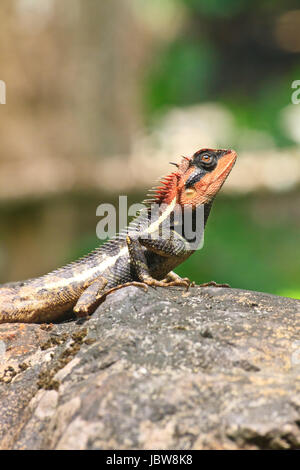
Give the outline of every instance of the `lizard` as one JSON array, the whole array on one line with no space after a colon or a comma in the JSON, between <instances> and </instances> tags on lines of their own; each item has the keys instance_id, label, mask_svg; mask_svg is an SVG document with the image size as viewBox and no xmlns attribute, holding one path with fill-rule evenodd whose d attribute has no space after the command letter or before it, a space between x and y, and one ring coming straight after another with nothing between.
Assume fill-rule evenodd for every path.
<instances>
[{"instance_id":1,"label":"lizard","mask_svg":"<svg viewBox=\"0 0 300 470\"><path fill-rule=\"evenodd\" d=\"M188 288L191 283L190 279L178 277L172 270L195 252L195 248L178 225L183 224L183 218L179 219L173 216L178 208L188 208L193 218L199 207L204 208L204 227L207 221L214 200L233 167L238 154L233 150L203 148L189 157L182 157L179 163L174 163L176 170L160 180L160 185L152 189L152 198L144 201L146 207L127 228L84 257L42 276L17 283L0 285L0 322L44 323L62 320L71 311L78 317L87 317L94 312L100 303L113 291L131 285L142 287L147 290L149 286L157 287L172 286L184 286ZM161 228L166 219L170 220L170 230L167 238L161 235ZM154 217L151 209L154 203L159 209Z\"/></svg>"}]
</instances>

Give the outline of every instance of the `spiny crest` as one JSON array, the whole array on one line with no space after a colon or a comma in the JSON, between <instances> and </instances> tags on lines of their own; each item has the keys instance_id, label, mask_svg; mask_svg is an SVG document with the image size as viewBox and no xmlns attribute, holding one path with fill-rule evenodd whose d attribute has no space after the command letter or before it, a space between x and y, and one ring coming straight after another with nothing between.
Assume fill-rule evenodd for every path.
<instances>
[{"instance_id":1,"label":"spiny crest","mask_svg":"<svg viewBox=\"0 0 300 470\"><path fill-rule=\"evenodd\" d=\"M177 171L173 172L170 174L159 179L159 184L149 190L150 194L146 194L149 199L144 199L143 204L150 205L154 203L160 203L164 202L168 203L176 195L176 191L179 178L180 178L186 169L187 164L190 162L190 158L182 156L182 160L179 164L171 162L169 162L177 167Z\"/></svg>"},{"instance_id":2,"label":"spiny crest","mask_svg":"<svg viewBox=\"0 0 300 470\"><path fill-rule=\"evenodd\" d=\"M174 172L160 179L159 185L150 189L149 192L153 194L147 194L148 199L146 199L142 202L147 205L153 203L160 203L168 199L172 195L174 198L174 193L176 190L178 178L180 176L179 172Z\"/></svg>"}]
</instances>

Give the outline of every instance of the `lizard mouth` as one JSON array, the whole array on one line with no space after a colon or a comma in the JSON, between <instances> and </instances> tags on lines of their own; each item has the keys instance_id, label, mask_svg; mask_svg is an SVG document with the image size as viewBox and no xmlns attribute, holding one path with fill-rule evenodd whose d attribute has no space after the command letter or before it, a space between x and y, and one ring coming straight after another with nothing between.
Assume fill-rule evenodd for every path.
<instances>
[{"instance_id":1,"label":"lizard mouth","mask_svg":"<svg viewBox=\"0 0 300 470\"><path fill-rule=\"evenodd\" d=\"M216 181L220 179L226 179L227 176L232 169L236 161L237 157L237 153L233 150L229 149L231 150L227 150L225 154L220 158L216 173L213 175L215 176L214 181Z\"/></svg>"}]
</instances>

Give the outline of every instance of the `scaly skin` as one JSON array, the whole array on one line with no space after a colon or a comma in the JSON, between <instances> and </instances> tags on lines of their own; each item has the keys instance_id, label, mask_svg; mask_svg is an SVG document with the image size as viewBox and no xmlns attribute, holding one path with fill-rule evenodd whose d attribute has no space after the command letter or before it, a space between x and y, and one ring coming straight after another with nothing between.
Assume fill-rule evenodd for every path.
<instances>
[{"instance_id":1,"label":"scaly skin","mask_svg":"<svg viewBox=\"0 0 300 470\"><path fill-rule=\"evenodd\" d=\"M110 292L128 285L137 285L146 289L150 286L188 286L191 282L174 274L172 270L190 256L195 250L174 225L167 239L160 236L159 231L164 221L174 215L178 204L182 208L189 206L194 217L199 206L204 205L205 224L213 201L233 167L237 156L233 150L224 150L202 149L194 154L191 158L183 157L175 172L162 179L160 187L155 189L153 199L146 201L148 206L127 230L106 243L84 258L43 276L13 285L3 285L0 289L0 323L11 322L35 323L56 321L65 317L68 312L73 311L79 317L88 316ZM157 203L161 209L159 213L149 225L150 203Z\"/></svg>"}]
</instances>

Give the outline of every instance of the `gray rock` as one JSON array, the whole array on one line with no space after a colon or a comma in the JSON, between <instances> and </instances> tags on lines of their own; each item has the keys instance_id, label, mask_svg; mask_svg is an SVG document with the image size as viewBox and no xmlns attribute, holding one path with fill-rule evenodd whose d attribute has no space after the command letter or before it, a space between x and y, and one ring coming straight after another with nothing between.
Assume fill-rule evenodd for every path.
<instances>
[{"instance_id":1,"label":"gray rock","mask_svg":"<svg viewBox=\"0 0 300 470\"><path fill-rule=\"evenodd\" d=\"M0 324L0 449L296 449L300 449L300 301L256 292L212 287L203 288L195 287L185 293L181 288L149 289L147 293L138 288L128 287L111 294L90 319L51 325Z\"/></svg>"}]
</instances>

